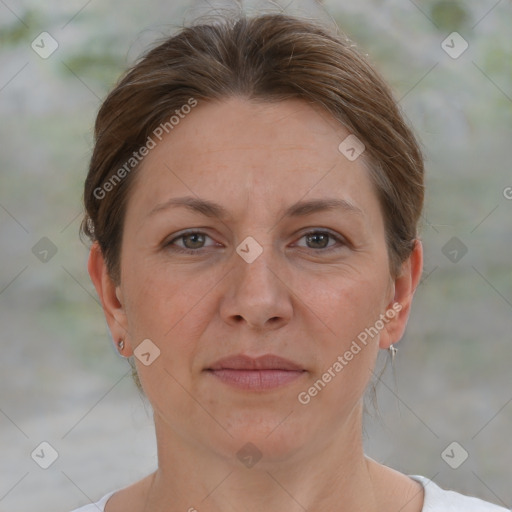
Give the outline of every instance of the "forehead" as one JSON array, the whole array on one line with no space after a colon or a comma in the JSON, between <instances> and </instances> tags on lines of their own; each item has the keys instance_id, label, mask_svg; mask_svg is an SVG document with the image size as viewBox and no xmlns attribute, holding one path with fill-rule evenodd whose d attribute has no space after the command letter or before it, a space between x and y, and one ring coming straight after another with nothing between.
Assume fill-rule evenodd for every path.
<instances>
[{"instance_id":1,"label":"forehead","mask_svg":"<svg viewBox=\"0 0 512 512\"><path fill-rule=\"evenodd\" d=\"M169 137L170 144L181 145L185 144L197 150L194 156L199 156L205 153L255 150L275 152L277 156L287 151L292 153L305 152L321 154L327 157L337 155L338 139L343 135L348 135L348 130L317 105L298 99L292 99L276 102L248 100L240 97L235 97L220 101L199 103L188 119L184 119L180 129L181 133L174 137Z\"/></svg>"},{"instance_id":2,"label":"forehead","mask_svg":"<svg viewBox=\"0 0 512 512\"><path fill-rule=\"evenodd\" d=\"M241 212L254 202L268 211L297 202L300 198L313 199L334 195L358 205L363 211L378 208L376 198L363 157L350 162L338 149L339 144L349 135L349 131L320 107L301 100L289 100L277 102L257 102L240 98L232 98L218 102L201 102L168 133L145 158L137 172L132 201L138 210L149 211L156 204L172 196L194 195L215 200Z\"/></svg>"}]
</instances>

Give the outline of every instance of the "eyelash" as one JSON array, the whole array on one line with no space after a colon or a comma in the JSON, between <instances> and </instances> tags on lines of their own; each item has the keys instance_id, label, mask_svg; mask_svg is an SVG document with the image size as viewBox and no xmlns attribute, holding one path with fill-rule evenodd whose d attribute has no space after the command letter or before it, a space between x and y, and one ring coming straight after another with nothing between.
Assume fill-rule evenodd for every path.
<instances>
[{"instance_id":1,"label":"eyelash","mask_svg":"<svg viewBox=\"0 0 512 512\"><path fill-rule=\"evenodd\" d=\"M191 230L182 233L168 242L164 243L164 248L184 254L197 255L205 248L194 249L189 249L177 246L171 247L175 241L182 239L187 236L195 234L204 235L209 238L211 238L205 232ZM343 246L347 246L348 244L346 240L340 236L335 235L329 231L321 230L313 230L303 234L300 238L301 239L309 235L320 234L327 235ZM334 250L339 250L341 247L330 246L332 247L317 249L310 249L311 251L318 252L330 252Z\"/></svg>"}]
</instances>

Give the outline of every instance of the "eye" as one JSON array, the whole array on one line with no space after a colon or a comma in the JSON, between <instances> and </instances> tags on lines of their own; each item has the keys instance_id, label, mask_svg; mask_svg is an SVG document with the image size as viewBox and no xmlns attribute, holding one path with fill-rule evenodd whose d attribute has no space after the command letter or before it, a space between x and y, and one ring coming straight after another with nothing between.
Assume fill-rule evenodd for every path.
<instances>
[{"instance_id":1,"label":"eye","mask_svg":"<svg viewBox=\"0 0 512 512\"><path fill-rule=\"evenodd\" d=\"M164 244L165 248L168 248L179 252L191 254L199 254L199 249L202 249L204 247L205 239L210 237L206 234L202 232L198 231L189 231L182 233L178 236L169 241ZM183 241L183 246L177 245L175 241Z\"/></svg>"},{"instance_id":2,"label":"eye","mask_svg":"<svg viewBox=\"0 0 512 512\"><path fill-rule=\"evenodd\" d=\"M327 249L328 252L334 249L338 249L341 247L335 247L337 242L339 246L347 245L345 241L342 237L335 235L328 231L318 230L314 230L304 234L301 239L305 238L308 245L307 248L316 250L323 249ZM329 246L328 244L331 239L334 243Z\"/></svg>"}]
</instances>

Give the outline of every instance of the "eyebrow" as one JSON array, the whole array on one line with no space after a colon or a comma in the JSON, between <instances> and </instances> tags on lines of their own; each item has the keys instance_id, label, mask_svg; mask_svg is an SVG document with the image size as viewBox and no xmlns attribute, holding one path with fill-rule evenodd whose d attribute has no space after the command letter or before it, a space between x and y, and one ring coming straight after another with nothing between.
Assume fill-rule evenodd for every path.
<instances>
[{"instance_id":1,"label":"eyebrow","mask_svg":"<svg viewBox=\"0 0 512 512\"><path fill-rule=\"evenodd\" d=\"M348 213L364 216L363 211L358 207L352 203L344 199L334 198L328 198L324 199L316 199L296 202L285 210L281 218L286 217L297 217L304 216L323 211L330 211L338 209ZM230 217L228 210L221 205L212 201L189 196L173 198L156 205L147 215L149 217L166 210L170 208L180 207L184 207L195 213L199 213L208 217L216 217L220 219L226 219Z\"/></svg>"}]
</instances>

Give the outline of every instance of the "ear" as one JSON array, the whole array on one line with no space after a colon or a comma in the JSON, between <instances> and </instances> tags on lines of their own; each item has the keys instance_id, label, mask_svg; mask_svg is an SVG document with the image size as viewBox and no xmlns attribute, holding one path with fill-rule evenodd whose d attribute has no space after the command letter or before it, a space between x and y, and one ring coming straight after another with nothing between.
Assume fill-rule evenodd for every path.
<instances>
[{"instance_id":1,"label":"ear","mask_svg":"<svg viewBox=\"0 0 512 512\"><path fill-rule=\"evenodd\" d=\"M400 274L394 281L394 298L388 305L386 311L395 312L395 315L385 324L385 328L381 332L379 347L383 349L388 349L391 344L396 343L403 337L409 316L414 293L419 283L423 269L423 249L421 241L416 239L414 247L412 252L408 259L403 263Z\"/></svg>"},{"instance_id":2,"label":"ear","mask_svg":"<svg viewBox=\"0 0 512 512\"><path fill-rule=\"evenodd\" d=\"M100 299L107 322L113 339L116 344L120 340L126 340L127 334L127 318L122 298L121 287L116 285L108 273L107 266L98 242L95 242L92 246L89 254L88 263L88 272ZM125 342L125 346L122 356L129 357L133 354L130 343Z\"/></svg>"}]
</instances>

